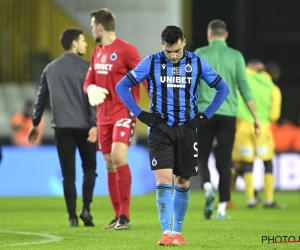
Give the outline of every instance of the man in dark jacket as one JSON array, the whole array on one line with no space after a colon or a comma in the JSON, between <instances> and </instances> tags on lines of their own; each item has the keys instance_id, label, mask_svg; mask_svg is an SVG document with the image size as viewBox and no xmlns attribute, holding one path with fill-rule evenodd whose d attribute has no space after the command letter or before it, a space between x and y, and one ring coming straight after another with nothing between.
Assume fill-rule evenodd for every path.
<instances>
[{"instance_id":1,"label":"man in dark jacket","mask_svg":"<svg viewBox=\"0 0 300 250\"><path fill-rule=\"evenodd\" d=\"M37 94L34 112L32 118L32 127L28 135L28 141L34 144L39 134L38 125L41 120L46 105L50 99L52 114L52 127L54 128L56 144L61 167L62 170L64 195L69 216L69 226L78 226L78 218L76 212L76 204L77 194L75 184L75 153L77 147L81 157L84 176L83 177L83 208L80 214L85 226L94 226L90 212L90 205L92 199L96 175L96 141L97 137L96 116L96 112L89 104L87 95L83 91L83 85L90 63L80 58L81 55L85 54L87 44L81 30L75 29L67 29L62 33L60 41L66 52L59 58L53 61L46 66L41 77L40 85Z\"/></svg>"}]
</instances>

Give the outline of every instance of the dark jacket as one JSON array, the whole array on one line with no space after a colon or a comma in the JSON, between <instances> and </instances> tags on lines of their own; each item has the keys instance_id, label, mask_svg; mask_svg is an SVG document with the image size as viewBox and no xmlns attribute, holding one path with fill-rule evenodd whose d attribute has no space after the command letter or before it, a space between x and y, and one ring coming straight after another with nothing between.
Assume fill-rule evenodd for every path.
<instances>
[{"instance_id":1,"label":"dark jacket","mask_svg":"<svg viewBox=\"0 0 300 250\"><path fill-rule=\"evenodd\" d=\"M33 117L32 116L33 125L38 125L41 119L46 105L50 97L50 101L52 116L52 128L88 128L96 126L96 111L95 107L91 107L88 100L88 96L83 91L83 85L90 63L80 58L80 56L74 53L66 52L59 58L53 61L46 66L43 72L38 90L37 95Z\"/></svg>"}]
</instances>

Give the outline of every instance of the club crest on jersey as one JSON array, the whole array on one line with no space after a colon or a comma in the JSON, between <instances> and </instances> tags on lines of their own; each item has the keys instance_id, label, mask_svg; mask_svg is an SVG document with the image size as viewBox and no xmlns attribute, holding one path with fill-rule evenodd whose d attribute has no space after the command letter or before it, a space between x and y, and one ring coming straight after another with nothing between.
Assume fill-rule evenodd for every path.
<instances>
[{"instance_id":1,"label":"club crest on jersey","mask_svg":"<svg viewBox=\"0 0 300 250\"><path fill-rule=\"evenodd\" d=\"M189 73L192 72L193 69L191 65L189 64L187 64L187 66L186 64L184 68L185 72Z\"/></svg>"},{"instance_id":2,"label":"club crest on jersey","mask_svg":"<svg viewBox=\"0 0 300 250\"><path fill-rule=\"evenodd\" d=\"M117 54L114 52L113 52L110 57L110 60L113 61L117 59Z\"/></svg>"},{"instance_id":3,"label":"club crest on jersey","mask_svg":"<svg viewBox=\"0 0 300 250\"><path fill-rule=\"evenodd\" d=\"M151 162L152 166L156 166L157 164L157 160L156 159L152 159L152 164Z\"/></svg>"}]
</instances>

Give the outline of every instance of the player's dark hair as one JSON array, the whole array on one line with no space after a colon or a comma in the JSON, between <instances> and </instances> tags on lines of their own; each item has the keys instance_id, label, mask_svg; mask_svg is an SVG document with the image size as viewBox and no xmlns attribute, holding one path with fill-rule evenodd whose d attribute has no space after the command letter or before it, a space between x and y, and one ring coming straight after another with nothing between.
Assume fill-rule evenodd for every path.
<instances>
[{"instance_id":1,"label":"player's dark hair","mask_svg":"<svg viewBox=\"0 0 300 250\"><path fill-rule=\"evenodd\" d=\"M164 30L162 31L161 36L161 41L170 45L172 45L178 42L179 38L182 42L184 40L184 36L182 31L179 27L172 25L170 26L166 26Z\"/></svg>"},{"instance_id":2,"label":"player's dark hair","mask_svg":"<svg viewBox=\"0 0 300 250\"><path fill-rule=\"evenodd\" d=\"M91 18L94 17L95 19L95 23L97 24L101 23L101 24L107 32L108 31L115 31L115 16L112 11L106 8L104 8L97 11L95 11L90 14Z\"/></svg>"},{"instance_id":3,"label":"player's dark hair","mask_svg":"<svg viewBox=\"0 0 300 250\"><path fill-rule=\"evenodd\" d=\"M80 35L83 34L83 31L79 29L67 29L61 34L60 39L60 41L62 46L66 51L70 50L72 46L72 42L75 40L78 40Z\"/></svg>"},{"instance_id":4,"label":"player's dark hair","mask_svg":"<svg viewBox=\"0 0 300 250\"><path fill-rule=\"evenodd\" d=\"M217 19L214 20L213 20L208 24L208 28L211 32L213 36L217 36L221 37L225 35L227 31L227 27L225 22L221 20Z\"/></svg>"}]
</instances>

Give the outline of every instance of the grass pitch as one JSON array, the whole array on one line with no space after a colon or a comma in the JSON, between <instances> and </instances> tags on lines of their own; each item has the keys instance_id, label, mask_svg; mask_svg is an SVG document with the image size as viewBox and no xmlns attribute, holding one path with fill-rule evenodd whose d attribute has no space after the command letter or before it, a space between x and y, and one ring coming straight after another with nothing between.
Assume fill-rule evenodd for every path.
<instances>
[{"instance_id":1,"label":"grass pitch","mask_svg":"<svg viewBox=\"0 0 300 250\"><path fill-rule=\"evenodd\" d=\"M156 243L161 238L161 231L158 219L155 200L155 193L146 195L132 197L131 208L131 217L132 229L125 231L106 231L102 229L113 217L112 208L108 197L95 197L92 206L92 214L94 218L95 228L84 227L81 221L79 227L75 228L68 227L68 218L63 197L24 197L0 198L0 249L54 249L87 250L106 249L110 250L121 249L157 249ZM224 249L228 250L239 249L300 249L300 242L277 244L262 243L262 237L293 236L298 240L300 235L300 197L299 192L277 192L275 196L277 201L285 204L289 207L284 211L266 209L260 204L256 209L245 209L245 194L239 191L234 194L233 199L239 208L227 212L231 219L230 221L217 221L215 212L211 220L205 220L203 216L204 196L203 192L192 192L182 234L190 245L184 246L178 246L174 248L193 249ZM78 215L81 208L81 201L78 197Z\"/></svg>"}]
</instances>

